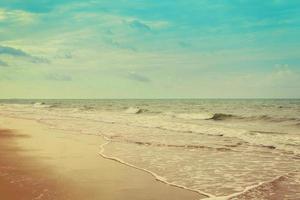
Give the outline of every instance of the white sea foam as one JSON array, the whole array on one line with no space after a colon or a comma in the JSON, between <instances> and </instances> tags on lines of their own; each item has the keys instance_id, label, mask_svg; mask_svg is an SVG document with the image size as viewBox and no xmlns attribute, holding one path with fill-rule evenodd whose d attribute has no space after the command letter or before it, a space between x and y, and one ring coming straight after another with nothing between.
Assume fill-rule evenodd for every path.
<instances>
[{"instance_id":1,"label":"white sea foam","mask_svg":"<svg viewBox=\"0 0 300 200\"><path fill-rule=\"evenodd\" d=\"M131 164L124 161L119 158L105 155L104 150L105 152L105 146L109 144L110 143L110 139L104 136L104 139L108 142L106 142L101 145L100 144L100 149L99 153L103 158L115 161L133 168L146 172L152 175L155 179L168 185L173 186L180 188L181 188L195 192L196 192L202 195L206 196L210 198L214 198L215 196L211 194L207 193L203 191L191 189L185 186L172 183L167 181L167 178L160 176L155 173L144 168L139 167Z\"/></svg>"},{"instance_id":2,"label":"white sea foam","mask_svg":"<svg viewBox=\"0 0 300 200\"><path fill-rule=\"evenodd\" d=\"M143 110L144 109L131 107L129 108L125 111L125 113L132 114L138 114L143 112Z\"/></svg>"},{"instance_id":3,"label":"white sea foam","mask_svg":"<svg viewBox=\"0 0 300 200\"><path fill-rule=\"evenodd\" d=\"M204 120L211 119L214 115L210 113L179 113L181 114L176 114L173 116L181 119L185 119L200 120Z\"/></svg>"},{"instance_id":4,"label":"white sea foam","mask_svg":"<svg viewBox=\"0 0 300 200\"><path fill-rule=\"evenodd\" d=\"M43 102L37 102L33 104L33 107L38 108L48 108L53 107L51 105L47 105Z\"/></svg>"}]
</instances>

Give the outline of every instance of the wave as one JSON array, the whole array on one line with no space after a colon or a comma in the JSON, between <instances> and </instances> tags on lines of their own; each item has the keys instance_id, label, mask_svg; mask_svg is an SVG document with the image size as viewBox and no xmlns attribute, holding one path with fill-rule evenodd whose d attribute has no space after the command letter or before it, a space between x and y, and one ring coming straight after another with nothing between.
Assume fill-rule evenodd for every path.
<instances>
[{"instance_id":1,"label":"wave","mask_svg":"<svg viewBox=\"0 0 300 200\"><path fill-rule=\"evenodd\" d=\"M241 116L229 114L220 113L216 113L209 119L212 120L217 120L215 121L222 120L227 120L231 119L234 120L251 121L259 121L274 122L278 122L295 121L300 121L300 119L287 117L278 117L266 115L248 116Z\"/></svg>"},{"instance_id":2,"label":"wave","mask_svg":"<svg viewBox=\"0 0 300 200\"><path fill-rule=\"evenodd\" d=\"M264 134L277 135L287 135L289 134L285 132L281 132L267 131L254 130L252 131L248 131L251 133L257 134L256 133L260 134Z\"/></svg>"},{"instance_id":3,"label":"wave","mask_svg":"<svg viewBox=\"0 0 300 200\"><path fill-rule=\"evenodd\" d=\"M154 172L149 170L129 163L117 157L109 156L104 153L105 149L105 146L111 143L112 141L108 138L104 136L103 136L106 141L106 142L101 145L100 148L99 155L105 159L107 159L118 162L125 165L133 168L139 170L143 171L150 174L151 175L158 181L159 181L165 184L190 191L196 192L207 197L207 199L211 198L215 198L215 196L214 195L197 189L193 189L182 185L170 182L164 177L159 175Z\"/></svg>"},{"instance_id":4,"label":"wave","mask_svg":"<svg viewBox=\"0 0 300 200\"><path fill-rule=\"evenodd\" d=\"M295 126L296 125L299 126L300 124L300 119L298 118L284 117L279 117L267 115L246 116L241 115L237 115L225 113L179 113L181 114L177 114L173 115L173 117L182 119L195 120L205 120L222 121L229 120L248 121L248 122L255 121L274 122L278 123L279 122L296 122Z\"/></svg>"},{"instance_id":5,"label":"wave","mask_svg":"<svg viewBox=\"0 0 300 200\"><path fill-rule=\"evenodd\" d=\"M126 109L125 112L125 113L130 114L139 114L149 111L146 109L144 109L136 107L130 107Z\"/></svg>"},{"instance_id":6,"label":"wave","mask_svg":"<svg viewBox=\"0 0 300 200\"><path fill-rule=\"evenodd\" d=\"M173 114L173 115L171 114L173 117L182 119L193 120L204 120L209 119L213 116L209 113L180 113L178 114Z\"/></svg>"},{"instance_id":7,"label":"wave","mask_svg":"<svg viewBox=\"0 0 300 200\"><path fill-rule=\"evenodd\" d=\"M238 118L238 117L231 114L216 113L209 119L216 120L224 120L232 118Z\"/></svg>"},{"instance_id":8,"label":"wave","mask_svg":"<svg viewBox=\"0 0 300 200\"><path fill-rule=\"evenodd\" d=\"M161 143L146 141L141 141L128 139L122 138L119 136L113 136L103 135L111 141L114 142L128 143L133 144L145 146L160 147L180 148L189 149L210 149L220 151L235 151L231 148L233 148L238 146L242 144L240 143L232 145L224 145L224 147L217 147L209 146L194 144L173 144Z\"/></svg>"},{"instance_id":9,"label":"wave","mask_svg":"<svg viewBox=\"0 0 300 200\"><path fill-rule=\"evenodd\" d=\"M176 118L191 120L213 120L218 121L232 119L242 119L242 117L241 116L237 116L232 114L218 113L188 113L170 114L168 112L168 115L171 115Z\"/></svg>"},{"instance_id":10,"label":"wave","mask_svg":"<svg viewBox=\"0 0 300 200\"><path fill-rule=\"evenodd\" d=\"M253 184L243 188L241 191L237 192L224 196L215 196L215 194L208 193L205 191L186 186L185 184L176 184L168 180L168 176L162 176L157 174L153 171L130 163L125 161L118 157L114 157L113 155L109 155L105 154L105 146L115 141L103 135L101 135L107 142L103 143L100 147L99 155L106 159L109 159L120 163L136 169L144 171L154 176L156 180L175 187L183 188L188 190L193 191L206 196L204 199L207 200L240 200L245 199L243 200L250 199L269 199L273 193L274 194L284 197L289 196L293 196L292 200L293 199L298 199L299 195L297 191L299 187L299 175L298 171L291 171L284 173L286 174L281 174L275 177L270 180L268 180ZM285 190L278 190L278 184L282 188Z\"/></svg>"},{"instance_id":11,"label":"wave","mask_svg":"<svg viewBox=\"0 0 300 200\"><path fill-rule=\"evenodd\" d=\"M300 121L300 119L287 117L277 117L266 115L260 115L256 116L243 117L243 119L248 120L264 121L273 122L277 122L294 121Z\"/></svg>"},{"instance_id":12,"label":"wave","mask_svg":"<svg viewBox=\"0 0 300 200\"><path fill-rule=\"evenodd\" d=\"M37 102L33 104L33 107L36 108L51 108L55 106L51 105L48 105L43 102Z\"/></svg>"},{"instance_id":13,"label":"wave","mask_svg":"<svg viewBox=\"0 0 300 200\"><path fill-rule=\"evenodd\" d=\"M299 188L299 172L295 171L292 171L285 174L281 175L278 176L269 181L259 183L259 184L252 186L250 186L247 188L242 192L228 196L226 199L235 200L259 199L274 199L271 197L279 197L279 199L298 199L299 197L299 193L297 192Z\"/></svg>"}]
</instances>

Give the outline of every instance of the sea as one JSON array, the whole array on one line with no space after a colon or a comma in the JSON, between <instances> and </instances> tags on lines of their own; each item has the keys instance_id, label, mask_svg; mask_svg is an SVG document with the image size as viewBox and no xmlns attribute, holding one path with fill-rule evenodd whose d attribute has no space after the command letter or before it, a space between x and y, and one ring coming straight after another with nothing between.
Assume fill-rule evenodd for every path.
<instances>
[{"instance_id":1,"label":"sea","mask_svg":"<svg viewBox=\"0 0 300 200\"><path fill-rule=\"evenodd\" d=\"M64 130L66 133L90 135L97 135L107 142L99 142L99 156L119 162L151 174L159 181L205 195L209 199L255 199L262 200L266 199L295 200L300 200L300 99L107 99L103 100L57 99L8 99L0 101L0 115L35 120L54 129Z\"/></svg>"}]
</instances>

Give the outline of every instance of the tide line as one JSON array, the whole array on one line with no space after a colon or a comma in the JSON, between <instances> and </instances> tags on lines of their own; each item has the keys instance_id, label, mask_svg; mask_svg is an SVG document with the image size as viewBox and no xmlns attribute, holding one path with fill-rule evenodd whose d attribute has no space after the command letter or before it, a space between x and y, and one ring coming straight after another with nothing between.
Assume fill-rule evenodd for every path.
<instances>
[{"instance_id":1,"label":"tide line","mask_svg":"<svg viewBox=\"0 0 300 200\"><path fill-rule=\"evenodd\" d=\"M183 189L194 192L198 193L198 194L206 196L207 198L204 199L208 199L217 197L213 195L205 192L189 188L188 187L172 183L167 181L164 177L160 176L153 172L143 168L141 168L126 162L116 157L108 156L104 154L105 146L112 142L109 138L100 134L106 141L106 142L101 145L100 146L100 150L99 152L100 156L106 159L112 160L120 163L135 169L143 171L151 175L158 181L168 185Z\"/></svg>"}]
</instances>

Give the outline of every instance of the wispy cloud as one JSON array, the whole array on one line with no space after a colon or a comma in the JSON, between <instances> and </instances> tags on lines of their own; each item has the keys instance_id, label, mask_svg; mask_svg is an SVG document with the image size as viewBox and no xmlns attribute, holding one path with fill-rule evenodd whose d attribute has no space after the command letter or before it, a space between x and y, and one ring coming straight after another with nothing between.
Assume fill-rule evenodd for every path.
<instances>
[{"instance_id":1,"label":"wispy cloud","mask_svg":"<svg viewBox=\"0 0 300 200\"><path fill-rule=\"evenodd\" d=\"M37 14L36 14L22 10L13 10L1 9L0 7L0 22L16 23L25 25L28 24L33 23L37 18Z\"/></svg>"},{"instance_id":2,"label":"wispy cloud","mask_svg":"<svg viewBox=\"0 0 300 200\"><path fill-rule=\"evenodd\" d=\"M23 51L19 49L14 48L6 46L0 46L0 54L3 54L15 56L30 56L30 55Z\"/></svg>"},{"instance_id":3,"label":"wispy cloud","mask_svg":"<svg viewBox=\"0 0 300 200\"><path fill-rule=\"evenodd\" d=\"M46 80L55 81L72 81L72 77L68 75L64 74L52 73L50 73L45 76Z\"/></svg>"},{"instance_id":4,"label":"wispy cloud","mask_svg":"<svg viewBox=\"0 0 300 200\"><path fill-rule=\"evenodd\" d=\"M107 44L112 47L115 47L119 49L123 49L132 51L136 51L138 50L134 47L133 46L133 45L125 43L126 42L120 42L114 39L110 38L109 38L105 40L106 44Z\"/></svg>"},{"instance_id":5,"label":"wispy cloud","mask_svg":"<svg viewBox=\"0 0 300 200\"><path fill-rule=\"evenodd\" d=\"M26 52L22 50L15 48L7 46L0 46L0 55L7 55L17 57L23 57L29 59L30 62L35 63L48 63L51 62L47 59L42 57L34 56L33 56Z\"/></svg>"},{"instance_id":6,"label":"wispy cloud","mask_svg":"<svg viewBox=\"0 0 300 200\"><path fill-rule=\"evenodd\" d=\"M137 20L132 20L134 21L129 22L130 27L135 28L133 29L138 29L144 31L151 31L150 25L149 27L147 24L143 23L142 22Z\"/></svg>"},{"instance_id":7,"label":"wispy cloud","mask_svg":"<svg viewBox=\"0 0 300 200\"><path fill-rule=\"evenodd\" d=\"M143 75L133 71L134 72L130 72L127 76L130 80L141 82L151 82L151 80L147 77Z\"/></svg>"}]
</instances>

